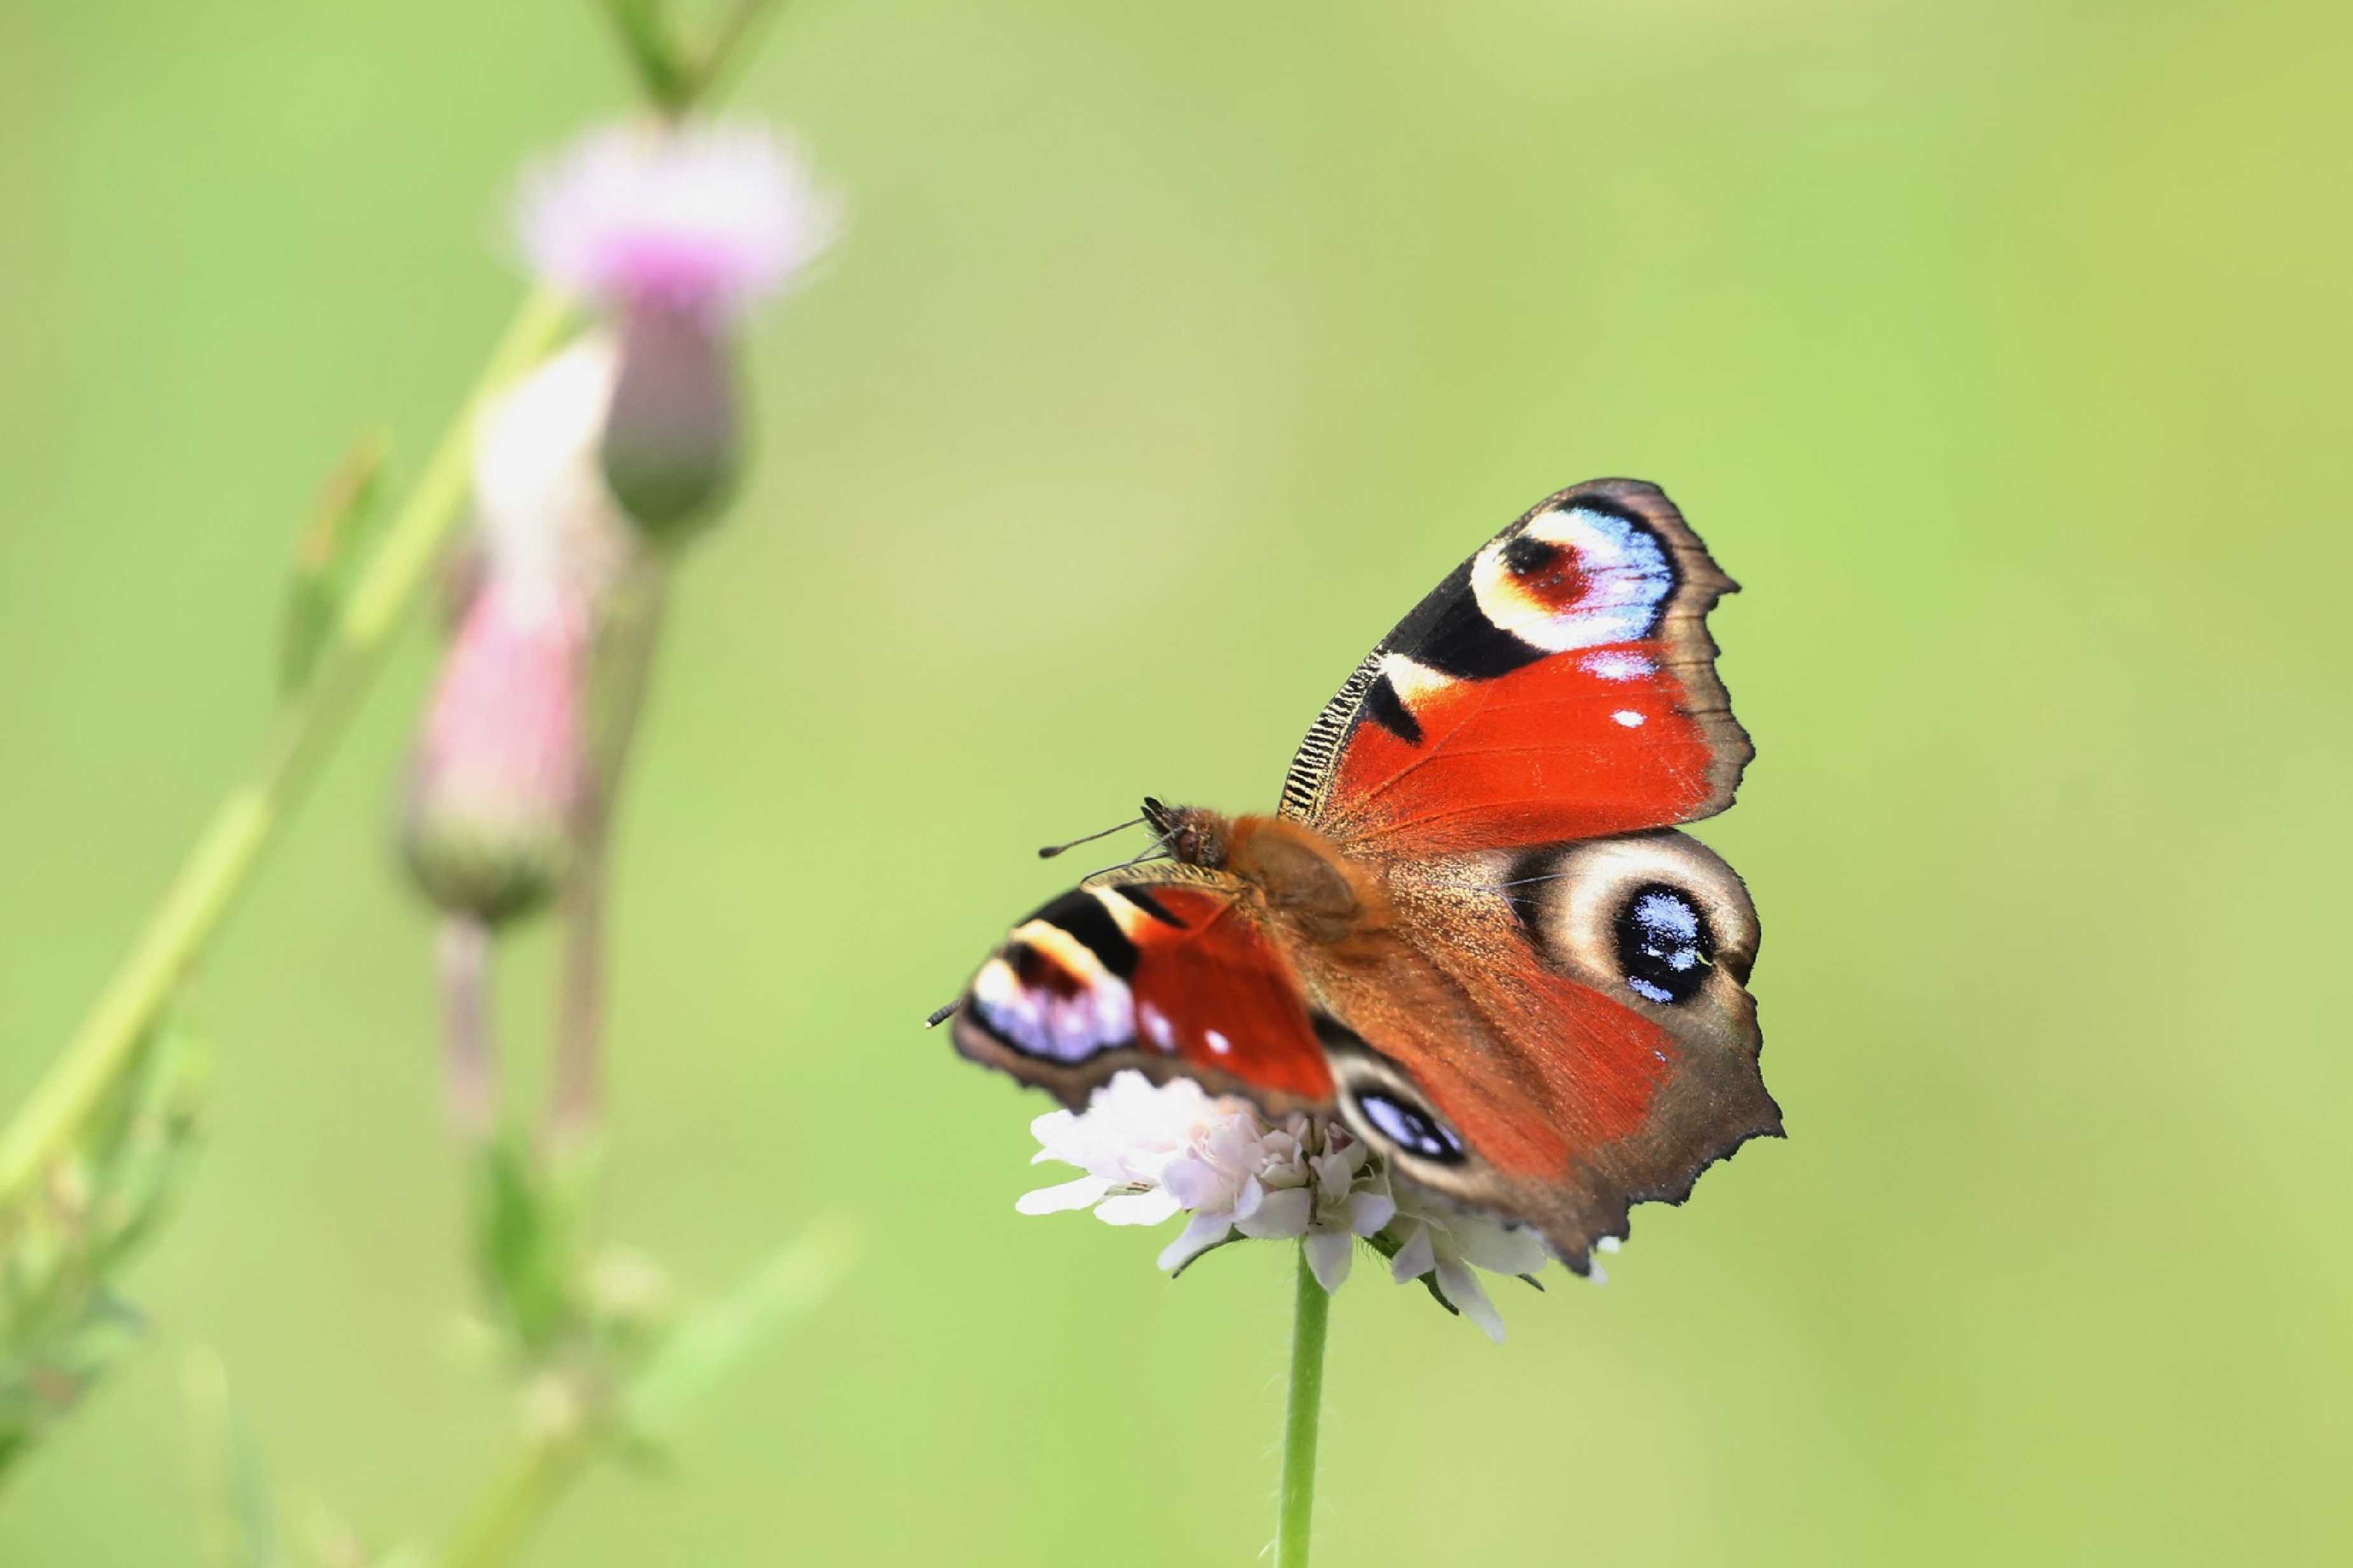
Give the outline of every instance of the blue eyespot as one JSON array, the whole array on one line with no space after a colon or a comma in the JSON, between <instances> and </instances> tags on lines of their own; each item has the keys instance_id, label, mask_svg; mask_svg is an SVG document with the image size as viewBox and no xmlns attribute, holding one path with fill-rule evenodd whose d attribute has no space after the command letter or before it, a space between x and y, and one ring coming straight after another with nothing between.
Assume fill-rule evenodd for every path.
<instances>
[{"instance_id":1,"label":"blue eyespot","mask_svg":"<svg viewBox=\"0 0 2353 1568\"><path fill-rule=\"evenodd\" d=\"M1627 984L1636 994L1656 1004L1673 1005L1690 1001L1704 986L1715 952L1715 939L1704 912L1687 894L1677 889L1654 882L1633 890L1615 921L1617 957Z\"/></svg>"},{"instance_id":2,"label":"blue eyespot","mask_svg":"<svg viewBox=\"0 0 2353 1568\"><path fill-rule=\"evenodd\" d=\"M1386 1139L1405 1152L1422 1159L1443 1163L1460 1163L1466 1156L1461 1142L1430 1110L1409 1100L1377 1089L1356 1091L1356 1103L1367 1122Z\"/></svg>"}]
</instances>

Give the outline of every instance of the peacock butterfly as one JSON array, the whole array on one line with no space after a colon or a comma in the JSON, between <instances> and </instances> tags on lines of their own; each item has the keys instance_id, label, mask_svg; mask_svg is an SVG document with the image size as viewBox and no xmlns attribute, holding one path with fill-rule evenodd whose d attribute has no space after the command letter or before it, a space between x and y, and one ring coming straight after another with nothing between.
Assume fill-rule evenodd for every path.
<instances>
[{"instance_id":1,"label":"peacock butterfly","mask_svg":"<svg viewBox=\"0 0 2353 1568\"><path fill-rule=\"evenodd\" d=\"M1094 875L1018 924L946 1016L958 1050L1078 1105L1124 1068L1340 1119L1389 1161L1393 1178L1537 1230L1569 1268L1584 1273L1598 1240L1625 1235L1630 1203L1686 1198L1701 1170L1754 1136L1781 1134L1780 1111L1761 1079L1755 1002L1746 989L1760 933L1744 883L1718 857L1674 827L1727 807L1754 748L1730 711L1704 618L1733 584L1657 486L1605 479L1550 495L1460 565L1372 650L1314 721L1290 766L1274 815L1234 816L1145 799L1143 815L1167 858Z\"/></svg>"}]
</instances>

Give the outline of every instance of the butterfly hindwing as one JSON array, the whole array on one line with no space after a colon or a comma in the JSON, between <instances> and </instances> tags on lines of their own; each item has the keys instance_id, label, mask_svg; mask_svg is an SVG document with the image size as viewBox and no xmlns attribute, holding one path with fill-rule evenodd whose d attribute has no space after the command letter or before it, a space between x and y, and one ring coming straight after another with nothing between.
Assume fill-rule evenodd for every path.
<instances>
[{"instance_id":1,"label":"butterfly hindwing","mask_svg":"<svg viewBox=\"0 0 2353 1568\"><path fill-rule=\"evenodd\" d=\"M954 1040L963 1055L1050 1089L1073 1109L1084 1105L1092 1088L1124 1068L1135 1068L1157 1080L1186 1074L1221 1092L1244 1092L1272 1109L1328 1104L1331 1084L1295 971L1264 924L1257 901L1238 881L1194 867L1140 868L1097 878L1051 901L1013 929L1006 944L984 964L954 1014Z\"/></svg>"},{"instance_id":2,"label":"butterfly hindwing","mask_svg":"<svg viewBox=\"0 0 2353 1568\"><path fill-rule=\"evenodd\" d=\"M1330 1058L1338 1111L1390 1160L1395 1176L1459 1202L1536 1226L1565 1262L1582 1272L1599 1238L1624 1235L1630 1203L1683 1200L1702 1170L1751 1137L1780 1132L1779 1111L1761 1081L1755 1004L1744 986L1758 942L1756 917L1741 880L1704 846L1677 832L1657 832L1398 865L1388 879L1396 914L1388 948L1375 963L1325 963L1313 949L1300 954Z\"/></svg>"},{"instance_id":3,"label":"butterfly hindwing","mask_svg":"<svg viewBox=\"0 0 2353 1568\"><path fill-rule=\"evenodd\" d=\"M1582 838L1693 821L1725 807L1753 748L1730 713L1704 618L1719 596L1735 588L1658 487L1636 480L1594 480L1549 496L1461 564L1373 650L1312 726L1284 781L1281 812L1347 846L1386 857L1424 856Z\"/></svg>"}]
</instances>

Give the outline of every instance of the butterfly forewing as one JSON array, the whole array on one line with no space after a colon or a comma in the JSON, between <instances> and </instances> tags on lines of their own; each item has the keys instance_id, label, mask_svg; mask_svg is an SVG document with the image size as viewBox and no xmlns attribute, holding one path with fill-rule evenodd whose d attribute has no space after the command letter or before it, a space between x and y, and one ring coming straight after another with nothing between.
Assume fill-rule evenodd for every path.
<instances>
[{"instance_id":1,"label":"butterfly forewing","mask_svg":"<svg viewBox=\"0 0 2353 1568\"><path fill-rule=\"evenodd\" d=\"M1281 811L1349 847L1387 857L1422 856L1583 838L1697 820L1728 805L1752 747L1728 710L1704 617L1720 595L1735 589L1662 491L1639 480L1596 480L1558 492L1527 512L1454 571L1372 651L1313 724L1284 780Z\"/></svg>"},{"instance_id":2,"label":"butterfly forewing","mask_svg":"<svg viewBox=\"0 0 2353 1568\"><path fill-rule=\"evenodd\" d=\"M1220 1091L1247 1093L1271 1108L1324 1106L1330 1097L1330 1076L1297 975L1249 889L1235 879L1189 867L1137 868L1095 879L1048 903L1013 929L1006 943L983 965L954 1015L954 1039L962 1054L1046 1088L1073 1108L1084 1105L1092 1088L1125 1067L1158 1079L1188 1075Z\"/></svg>"}]
</instances>

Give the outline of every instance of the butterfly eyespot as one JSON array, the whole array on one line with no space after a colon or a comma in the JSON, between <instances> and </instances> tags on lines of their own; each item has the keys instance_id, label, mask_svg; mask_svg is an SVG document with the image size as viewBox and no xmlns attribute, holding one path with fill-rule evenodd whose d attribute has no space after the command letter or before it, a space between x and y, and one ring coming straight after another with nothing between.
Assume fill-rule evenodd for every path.
<instances>
[{"instance_id":1,"label":"butterfly eyespot","mask_svg":"<svg viewBox=\"0 0 2353 1568\"><path fill-rule=\"evenodd\" d=\"M1421 1159L1444 1163L1461 1163L1466 1153L1460 1140L1430 1112L1414 1102L1381 1090L1366 1089L1356 1092L1356 1107L1368 1125L1398 1149Z\"/></svg>"},{"instance_id":2,"label":"butterfly eyespot","mask_svg":"<svg viewBox=\"0 0 2353 1568\"><path fill-rule=\"evenodd\" d=\"M1514 576L1525 580L1542 574L1560 561L1564 553L1563 546L1525 533L1513 539L1503 548L1504 564Z\"/></svg>"},{"instance_id":3,"label":"butterfly eyespot","mask_svg":"<svg viewBox=\"0 0 2353 1568\"><path fill-rule=\"evenodd\" d=\"M1663 883L1648 883L1634 889L1618 911L1614 930L1618 963L1628 987L1651 1002L1670 1005L1688 1001L1704 987L1715 954L1716 940L1704 912L1686 892Z\"/></svg>"}]
</instances>

